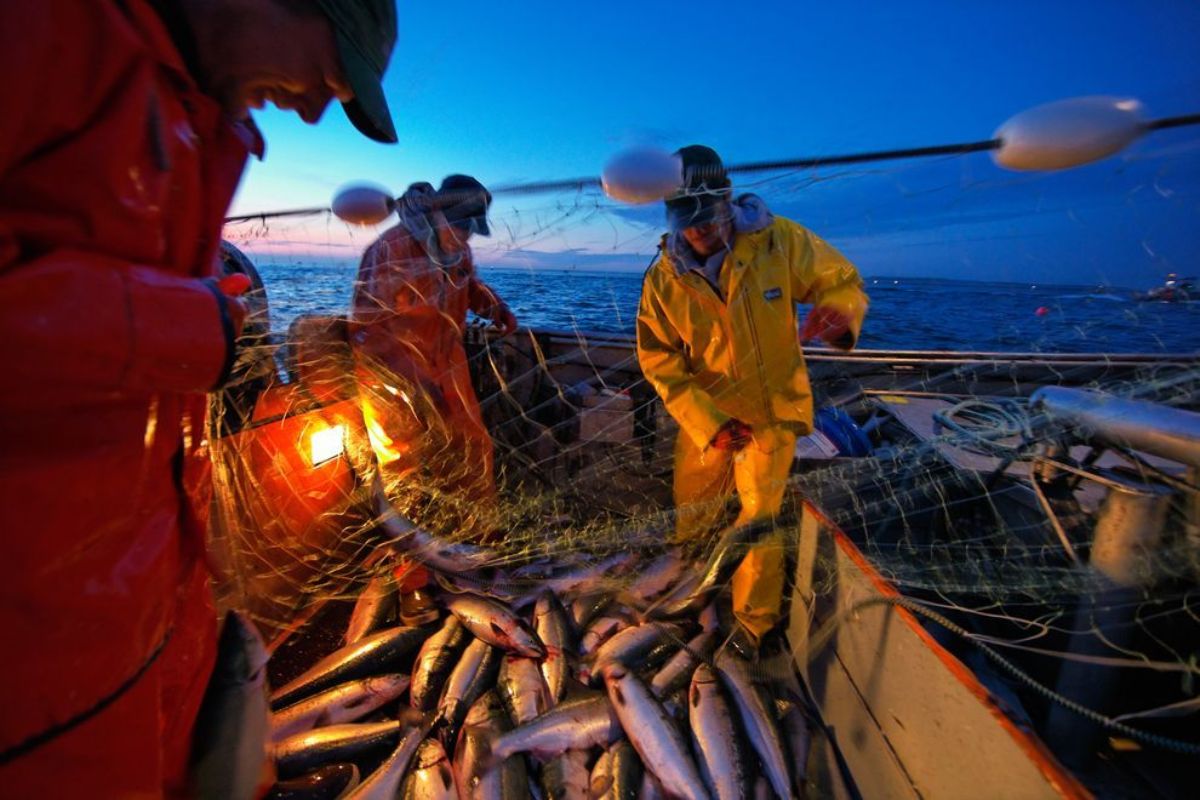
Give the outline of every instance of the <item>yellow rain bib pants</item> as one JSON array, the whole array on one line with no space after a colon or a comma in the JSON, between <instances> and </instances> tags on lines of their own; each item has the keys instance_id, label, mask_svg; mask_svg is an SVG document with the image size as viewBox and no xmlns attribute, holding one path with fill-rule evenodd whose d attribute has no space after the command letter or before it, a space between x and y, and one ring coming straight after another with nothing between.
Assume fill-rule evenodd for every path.
<instances>
[{"instance_id":1,"label":"yellow rain bib pants","mask_svg":"<svg viewBox=\"0 0 1200 800\"><path fill-rule=\"evenodd\" d=\"M719 286L714 287L697 271L680 269L672 260L666 243L645 276L637 323L639 363L681 429L675 447L674 491L678 540L711 536L734 487L742 504L738 523L777 515L783 500L797 436L812 432L812 397L798 335L797 302L835 308L851 320L851 332L856 339L868 305L857 271L837 250L795 222L777 217L761 230L737 233L719 272ZM784 579L783 537L774 535L751 549L733 577L733 612L749 633L759 639L779 621ZM731 418L751 426L753 441L740 452L732 453L711 447L713 436Z\"/></svg>"}]
</instances>

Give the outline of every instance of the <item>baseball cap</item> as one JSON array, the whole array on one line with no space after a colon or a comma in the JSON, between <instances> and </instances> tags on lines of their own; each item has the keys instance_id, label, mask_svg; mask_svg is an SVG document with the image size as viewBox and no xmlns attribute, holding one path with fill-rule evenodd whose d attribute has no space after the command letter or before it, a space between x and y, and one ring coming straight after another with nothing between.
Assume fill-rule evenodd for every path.
<instances>
[{"instance_id":1,"label":"baseball cap","mask_svg":"<svg viewBox=\"0 0 1200 800\"><path fill-rule=\"evenodd\" d=\"M464 226L469 223L474 233L484 236L491 236L486 217L492 198L489 192L478 180L470 176L457 174L448 176L443 180L438 190L439 204L447 221L453 225Z\"/></svg>"},{"instance_id":2,"label":"baseball cap","mask_svg":"<svg viewBox=\"0 0 1200 800\"><path fill-rule=\"evenodd\" d=\"M665 200L668 223L672 231L678 232L684 229L714 222L729 214L728 202L732 189L726 170L718 154L709 147L702 145L691 145L680 149L675 153L681 160L684 180L681 190Z\"/></svg>"},{"instance_id":3,"label":"baseball cap","mask_svg":"<svg viewBox=\"0 0 1200 800\"><path fill-rule=\"evenodd\" d=\"M346 78L355 96L342 106L350 121L362 133L373 140L385 143L396 143L397 137L382 86L382 78L397 37L397 21L395 0L317 0L318 5L333 24L339 55Z\"/></svg>"}]
</instances>

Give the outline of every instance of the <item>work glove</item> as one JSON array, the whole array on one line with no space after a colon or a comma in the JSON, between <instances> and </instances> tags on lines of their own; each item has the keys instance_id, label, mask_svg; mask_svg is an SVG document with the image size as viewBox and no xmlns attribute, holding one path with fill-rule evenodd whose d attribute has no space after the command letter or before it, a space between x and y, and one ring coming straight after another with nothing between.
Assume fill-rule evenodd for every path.
<instances>
[{"instance_id":1,"label":"work glove","mask_svg":"<svg viewBox=\"0 0 1200 800\"><path fill-rule=\"evenodd\" d=\"M711 446L716 449L733 452L739 451L746 447L751 441L752 432L750 427L739 420L731 418L724 423L714 436L711 442Z\"/></svg>"},{"instance_id":2,"label":"work glove","mask_svg":"<svg viewBox=\"0 0 1200 800\"><path fill-rule=\"evenodd\" d=\"M514 332L518 327L518 320L507 305L501 304L493 311L491 318L492 324L496 329L499 336L506 336Z\"/></svg>"},{"instance_id":3,"label":"work glove","mask_svg":"<svg viewBox=\"0 0 1200 800\"><path fill-rule=\"evenodd\" d=\"M233 273L215 281L215 285L225 300L226 308L233 326L235 339L241 335L249 311L247 303L239 297L249 290L252 286L251 279L243 273Z\"/></svg>"},{"instance_id":4,"label":"work glove","mask_svg":"<svg viewBox=\"0 0 1200 800\"><path fill-rule=\"evenodd\" d=\"M239 357L244 351L240 350L239 343L250 308L240 296L250 289L252 284L248 276L241 273L233 273L220 279L208 278L202 280L213 293L222 310L222 320L227 319L230 324L226 334L226 365L213 388L215 390L224 388L243 379L245 374L245 364L239 365Z\"/></svg>"},{"instance_id":5,"label":"work glove","mask_svg":"<svg viewBox=\"0 0 1200 800\"><path fill-rule=\"evenodd\" d=\"M853 335L851 329L851 319L845 314L836 308L819 306L812 309L805 320L800 332L800 342L808 342L818 338L833 346L847 348L853 344Z\"/></svg>"}]
</instances>

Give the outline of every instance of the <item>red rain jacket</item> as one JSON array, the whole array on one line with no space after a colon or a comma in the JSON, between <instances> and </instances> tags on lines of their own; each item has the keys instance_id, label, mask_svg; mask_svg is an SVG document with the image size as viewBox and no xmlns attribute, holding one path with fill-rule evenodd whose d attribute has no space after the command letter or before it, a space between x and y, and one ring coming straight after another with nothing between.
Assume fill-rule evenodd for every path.
<instances>
[{"instance_id":1,"label":"red rain jacket","mask_svg":"<svg viewBox=\"0 0 1200 800\"><path fill-rule=\"evenodd\" d=\"M232 126L194 83L162 21L144 0L6 0L0 4L0 312L0 653L0 752L86 713L137 675L171 632L181 594L186 608L209 600L194 578L207 505L184 489L208 486L204 442L205 392L222 380L230 354L231 332L223 301L200 278L211 274L223 218L250 149L261 146L250 126ZM175 648L185 636L212 643L212 631L174 630Z\"/></svg>"},{"instance_id":2,"label":"red rain jacket","mask_svg":"<svg viewBox=\"0 0 1200 800\"><path fill-rule=\"evenodd\" d=\"M381 361L398 374L414 380L426 379L438 384L448 372L465 367L463 336L468 310L489 318L502 303L497 295L478 277L470 249L466 248L459 263L444 268L435 263L411 234L400 224L387 231L366 251L360 265L353 301L353 334L356 347Z\"/></svg>"},{"instance_id":3,"label":"red rain jacket","mask_svg":"<svg viewBox=\"0 0 1200 800\"><path fill-rule=\"evenodd\" d=\"M460 496L467 502L490 503L494 496L492 444L473 388L463 338L468 310L491 319L503 302L478 276L469 247L457 264L444 268L436 264L402 224L386 231L363 255L354 292L351 325L351 340L359 362L360 378L368 384L387 379L387 372L416 383L425 391L434 393L444 425L458 440L446 448L438 439L425 437L426 420L414 420L404 404L374 390L364 392L364 414L384 427L383 435L391 439L392 469L407 472L422 467L439 475L433 482L441 490ZM380 377L372 363L387 368ZM390 455L377 452L377 456L384 460Z\"/></svg>"}]
</instances>

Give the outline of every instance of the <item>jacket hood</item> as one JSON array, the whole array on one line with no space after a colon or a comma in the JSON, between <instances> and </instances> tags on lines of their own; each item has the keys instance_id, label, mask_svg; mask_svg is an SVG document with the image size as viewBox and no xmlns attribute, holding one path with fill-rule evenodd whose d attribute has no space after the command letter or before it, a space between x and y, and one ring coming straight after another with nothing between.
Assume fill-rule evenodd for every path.
<instances>
[{"instance_id":1,"label":"jacket hood","mask_svg":"<svg viewBox=\"0 0 1200 800\"><path fill-rule=\"evenodd\" d=\"M438 239L434 214L441 216L440 212L432 211L432 201L436 193L433 186L426 182L419 182L411 185L397 202L397 210L401 225L421 246L432 261L439 266L448 267L457 263L464 257L462 252L448 254L443 252Z\"/></svg>"}]
</instances>

